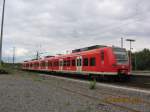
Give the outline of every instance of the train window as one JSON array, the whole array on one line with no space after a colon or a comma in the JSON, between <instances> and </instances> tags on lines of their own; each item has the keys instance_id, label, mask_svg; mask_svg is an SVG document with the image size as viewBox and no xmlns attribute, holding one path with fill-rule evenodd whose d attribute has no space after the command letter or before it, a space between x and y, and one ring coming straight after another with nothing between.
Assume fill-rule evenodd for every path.
<instances>
[{"instance_id":1,"label":"train window","mask_svg":"<svg viewBox=\"0 0 150 112\"><path fill-rule=\"evenodd\" d=\"M48 61L48 66L52 66L52 62Z\"/></svg>"},{"instance_id":2,"label":"train window","mask_svg":"<svg viewBox=\"0 0 150 112\"><path fill-rule=\"evenodd\" d=\"M45 64L46 68L48 66L48 62L46 60Z\"/></svg>"},{"instance_id":3,"label":"train window","mask_svg":"<svg viewBox=\"0 0 150 112\"><path fill-rule=\"evenodd\" d=\"M67 66L67 61L65 59L65 66Z\"/></svg>"},{"instance_id":4,"label":"train window","mask_svg":"<svg viewBox=\"0 0 150 112\"><path fill-rule=\"evenodd\" d=\"M43 65L43 61L41 64L42 68L44 64Z\"/></svg>"},{"instance_id":5,"label":"train window","mask_svg":"<svg viewBox=\"0 0 150 112\"><path fill-rule=\"evenodd\" d=\"M72 66L75 66L75 60L72 60Z\"/></svg>"},{"instance_id":6,"label":"train window","mask_svg":"<svg viewBox=\"0 0 150 112\"><path fill-rule=\"evenodd\" d=\"M56 66L59 66L59 61L57 61L56 64Z\"/></svg>"},{"instance_id":7,"label":"train window","mask_svg":"<svg viewBox=\"0 0 150 112\"><path fill-rule=\"evenodd\" d=\"M95 61L95 57L91 57L93 58L90 58L90 66L95 66L96 65Z\"/></svg>"},{"instance_id":8,"label":"train window","mask_svg":"<svg viewBox=\"0 0 150 112\"><path fill-rule=\"evenodd\" d=\"M118 64L127 64L128 62L128 56L126 50L122 48L113 48L114 53Z\"/></svg>"},{"instance_id":9,"label":"train window","mask_svg":"<svg viewBox=\"0 0 150 112\"><path fill-rule=\"evenodd\" d=\"M79 59L77 59L77 66L79 66Z\"/></svg>"},{"instance_id":10,"label":"train window","mask_svg":"<svg viewBox=\"0 0 150 112\"><path fill-rule=\"evenodd\" d=\"M67 60L67 66L70 66L70 60Z\"/></svg>"},{"instance_id":11,"label":"train window","mask_svg":"<svg viewBox=\"0 0 150 112\"><path fill-rule=\"evenodd\" d=\"M32 67L32 62L30 65L31 69Z\"/></svg>"},{"instance_id":12,"label":"train window","mask_svg":"<svg viewBox=\"0 0 150 112\"><path fill-rule=\"evenodd\" d=\"M77 66L81 66L82 64L82 60L81 59L77 59Z\"/></svg>"},{"instance_id":13,"label":"train window","mask_svg":"<svg viewBox=\"0 0 150 112\"><path fill-rule=\"evenodd\" d=\"M67 61L65 59L65 66L67 66Z\"/></svg>"},{"instance_id":14,"label":"train window","mask_svg":"<svg viewBox=\"0 0 150 112\"><path fill-rule=\"evenodd\" d=\"M58 66L59 64L58 60L57 62L56 60L54 63L54 66Z\"/></svg>"},{"instance_id":15,"label":"train window","mask_svg":"<svg viewBox=\"0 0 150 112\"><path fill-rule=\"evenodd\" d=\"M46 63L44 62L43 61L41 65L44 67L45 67Z\"/></svg>"},{"instance_id":16,"label":"train window","mask_svg":"<svg viewBox=\"0 0 150 112\"><path fill-rule=\"evenodd\" d=\"M101 51L101 61L104 61L104 51Z\"/></svg>"},{"instance_id":17,"label":"train window","mask_svg":"<svg viewBox=\"0 0 150 112\"><path fill-rule=\"evenodd\" d=\"M39 63L36 63L36 67L39 67Z\"/></svg>"},{"instance_id":18,"label":"train window","mask_svg":"<svg viewBox=\"0 0 150 112\"><path fill-rule=\"evenodd\" d=\"M66 66L68 66L68 59L66 62Z\"/></svg>"},{"instance_id":19,"label":"train window","mask_svg":"<svg viewBox=\"0 0 150 112\"><path fill-rule=\"evenodd\" d=\"M36 67L36 63L35 62L33 66Z\"/></svg>"},{"instance_id":20,"label":"train window","mask_svg":"<svg viewBox=\"0 0 150 112\"><path fill-rule=\"evenodd\" d=\"M41 68L42 64L40 61L40 66Z\"/></svg>"},{"instance_id":21,"label":"train window","mask_svg":"<svg viewBox=\"0 0 150 112\"><path fill-rule=\"evenodd\" d=\"M82 60L80 58L79 60L79 66L83 65L82 64Z\"/></svg>"},{"instance_id":22,"label":"train window","mask_svg":"<svg viewBox=\"0 0 150 112\"><path fill-rule=\"evenodd\" d=\"M58 66L58 62L56 60L55 65L56 66Z\"/></svg>"},{"instance_id":23,"label":"train window","mask_svg":"<svg viewBox=\"0 0 150 112\"><path fill-rule=\"evenodd\" d=\"M66 66L66 61L65 59L63 65Z\"/></svg>"},{"instance_id":24,"label":"train window","mask_svg":"<svg viewBox=\"0 0 150 112\"><path fill-rule=\"evenodd\" d=\"M83 66L88 66L88 58L84 58L83 61Z\"/></svg>"},{"instance_id":25,"label":"train window","mask_svg":"<svg viewBox=\"0 0 150 112\"><path fill-rule=\"evenodd\" d=\"M56 67L56 62L54 62L54 66Z\"/></svg>"}]
</instances>

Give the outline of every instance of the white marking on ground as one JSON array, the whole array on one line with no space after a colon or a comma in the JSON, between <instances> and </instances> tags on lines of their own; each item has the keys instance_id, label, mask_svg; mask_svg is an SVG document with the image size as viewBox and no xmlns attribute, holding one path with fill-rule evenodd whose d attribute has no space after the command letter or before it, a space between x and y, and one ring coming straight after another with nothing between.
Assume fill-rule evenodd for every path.
<instances>
[{"instance_id":1,"label":"white marking on ground","mask_svg":"<svg viewBox=\"0 0 150 112\"><path fill-rule=\"evenodd\" d=\"M150 94L150 90L146 90L132 87L129 87L125 86L127 87L123 86L109 84L101 83L98 82L97 85L98 86L112 88L125 90L129 91L142 93L149 94ZM89 81L85 81L81 80L68 78L57 76L49 75L41 74L42 77L43 75L49 77L57 78L58 79L67 80L75 82L86 83L84 84L89 84Z\"/></svg>"}]
</instances>

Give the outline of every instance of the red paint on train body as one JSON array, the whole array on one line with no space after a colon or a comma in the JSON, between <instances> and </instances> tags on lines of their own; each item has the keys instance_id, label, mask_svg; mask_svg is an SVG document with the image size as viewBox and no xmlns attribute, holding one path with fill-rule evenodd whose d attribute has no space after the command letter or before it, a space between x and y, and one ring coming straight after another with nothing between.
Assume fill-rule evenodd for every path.
<instances>
[{"instance_id":1,"label":"red paint on train body","mask_svg":"<svg viewBox=\"0 0 150 112\"><path fill-rule=\"evenodd\" d=\"M22 65L22 69L27 70L47 71L51 71L67 73L89 74L106 75L119 75L117 74L129 75L130 73L130 69L128 56L126 50L123 48L116 47L112 47L102 46L104 47L94 48L96 49L85 50L75 51L73 53L64 55L61 55L53 57L49 57L37 60L27 61L25 61Z\"/></svg>"}]
</instances>

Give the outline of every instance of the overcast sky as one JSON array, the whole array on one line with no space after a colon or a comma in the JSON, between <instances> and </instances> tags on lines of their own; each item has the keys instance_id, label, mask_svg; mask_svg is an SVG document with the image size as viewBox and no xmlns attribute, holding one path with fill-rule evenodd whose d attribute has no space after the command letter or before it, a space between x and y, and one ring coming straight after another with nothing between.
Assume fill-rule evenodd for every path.
<instances>
[{"instance_id":1,"label":"overcast sky","mask_svg":"<svg viewBox=\"0 0 150 112\"><path fill-rule=\"evenodd\" d=\"M136 41L133 45L134 51L140 50L144 48L150 48L150 0L6 0L5 22L4 27L3 53L3 58L7 59L12 56L12 48L16 47L17 62L34 56L36 50L40 50L42 52L50 52L51 54L62 53L67 50L71 50L77 48L98 44L103 45L111 45L120 46L120 38L124 36L124 39L129 38L136 39ZM1 16L2 8L2 4L3 0L0 0L0 18ZM124 41L124 47L128 49L129 43Z\"/></svg>"}]
</instances>

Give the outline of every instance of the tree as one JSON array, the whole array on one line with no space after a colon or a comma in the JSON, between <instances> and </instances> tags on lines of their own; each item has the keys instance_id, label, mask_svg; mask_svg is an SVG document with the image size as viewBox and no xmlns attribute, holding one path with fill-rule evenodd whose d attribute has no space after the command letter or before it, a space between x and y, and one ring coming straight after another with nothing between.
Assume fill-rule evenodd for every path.
<instances>
[{"instance_id":1,"label":"tree","mask_svg":"<svg viewBox=\"0 0 150 112\"><path fill-rule=\"evenodd\" d=\"M134 71L135 69L138 70L150 70L150 50L145 48L146 49L141 50L143 51L136 52L132 54L132 67Z\"/></svg>"}]
</instances>

